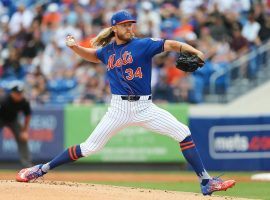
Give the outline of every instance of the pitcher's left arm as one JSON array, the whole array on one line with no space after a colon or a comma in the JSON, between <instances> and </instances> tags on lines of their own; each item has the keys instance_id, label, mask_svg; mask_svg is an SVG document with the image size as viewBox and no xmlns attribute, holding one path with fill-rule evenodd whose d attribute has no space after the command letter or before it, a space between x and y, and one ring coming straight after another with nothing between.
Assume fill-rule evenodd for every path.
<instances>
[{"instance_id":1,"label":"pitcher's left arm","mask_svg":"<svg viewBox=\"0 0 270 200\"><path fill-rule=\"evenodd\" d=\"M201 60L204 60L204 54L200 51L197 49L186 43L180 42L173 40L166 40L164 44L164 51L171 51L180 53L181 52L189 52L189 53L197 55Z\"/></svg>"}]
</instances>

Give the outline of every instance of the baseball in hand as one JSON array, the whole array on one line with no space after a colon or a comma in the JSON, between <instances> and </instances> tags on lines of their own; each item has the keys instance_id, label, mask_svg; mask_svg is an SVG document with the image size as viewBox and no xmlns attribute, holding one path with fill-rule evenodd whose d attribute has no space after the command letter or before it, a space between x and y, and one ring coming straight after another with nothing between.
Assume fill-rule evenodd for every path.
<instances>
[{"instance_id":1,"label":"baseball in hand","mask_svg":"<svg viewBox=\"0 0 270 200\"><path fill-rule=\"evenodd\" d=\"M75 45L76 45L75 39L72 37L68 36L66 39L66 45L70 47L74 46Z\"/></svg>"}]
</instances>

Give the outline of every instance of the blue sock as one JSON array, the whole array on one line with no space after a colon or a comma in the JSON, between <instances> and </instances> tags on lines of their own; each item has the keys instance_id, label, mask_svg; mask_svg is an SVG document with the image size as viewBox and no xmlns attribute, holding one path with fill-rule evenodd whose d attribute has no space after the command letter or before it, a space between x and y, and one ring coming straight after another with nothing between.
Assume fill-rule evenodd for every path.
<instances>
[{"instance_id":1,"label":"blue sock","mask_svg":"<svg viewBox=\"0 0 270 200\"><path fill-rule=\"evenodd\" d=\"M78 145L70 147L63 152L57 156L51 161L48 163L43 165L41 169L45 173L49 172L47 171L53 169L58 166L63 164L75 161L80 158L83 157L81 151L80 145Z\"/></svg>"},{"instance_id":2,"label":"blue sock","mask_svg":"<svg viewBox=\"0 0 270 200\"><path fill-rule=\"evenodd\" d=\"M200 157L200 156L194 143L191 136L187 136L181 143L180 141L180 147L184 156L187 161L192 167L201 181L202 184L204 185L208 183L209 179L211 179L211 178L205 169L205 168Z\"/></svg>"}]
</instances>

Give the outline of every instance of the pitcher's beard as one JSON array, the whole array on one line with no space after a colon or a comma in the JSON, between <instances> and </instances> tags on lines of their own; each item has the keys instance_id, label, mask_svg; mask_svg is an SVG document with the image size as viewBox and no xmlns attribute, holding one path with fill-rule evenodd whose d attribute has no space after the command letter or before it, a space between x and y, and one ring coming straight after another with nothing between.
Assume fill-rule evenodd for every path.
<instances>
[{"instance_id":1,"label":"pitcher's beard","mask_svg":"<svg viewBox=\"0 0 270 200\"><path fill-rule=\"evenodd\" d=\"M118 38L123 41L128 42L134 37L134 34L132 33L128 33L132 36L128 37L125 35L118 35Z\"/></svg>"}]
</instances>

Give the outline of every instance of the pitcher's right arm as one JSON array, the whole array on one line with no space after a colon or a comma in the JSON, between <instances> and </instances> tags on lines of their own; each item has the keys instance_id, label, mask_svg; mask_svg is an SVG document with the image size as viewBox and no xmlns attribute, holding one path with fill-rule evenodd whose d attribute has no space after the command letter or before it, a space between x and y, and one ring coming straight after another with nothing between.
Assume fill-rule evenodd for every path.
<instances>
[{"instance_id":1,"label":"pitcher's right arm","mask_svg":"<svg viewBox=\"0 0 270 200\"><path fill-rule=\"evenodd\" d=\"M66 45L77 54L86 60L95 63L99 63L101 62L98 58L96 54L96 50L98 49L90 48L86 48L81 46L77 44L73 36L68 35L66 38Z\"/></svg>"}]
</instances>

